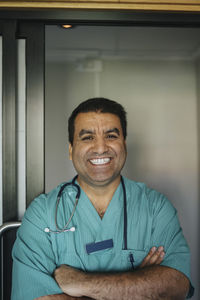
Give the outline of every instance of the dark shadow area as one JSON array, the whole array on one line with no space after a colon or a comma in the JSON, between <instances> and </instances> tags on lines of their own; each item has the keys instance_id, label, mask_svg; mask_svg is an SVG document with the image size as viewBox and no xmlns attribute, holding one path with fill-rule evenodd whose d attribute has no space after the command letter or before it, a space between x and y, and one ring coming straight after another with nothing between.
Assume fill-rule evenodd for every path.
<instances>
[{"instance_id":1,"label":"dark shadow area","mask_svg":"<svg viewBox=\"0 0 200 300\"><path fill-rule=\"evenodd\" d=\"M2 239L2 245L1 252L3 248L3 253L0 254L4 256L3 257L1 261L1 271L3 267L3 277L1 278L3 286L3 294L2 291L2 286L1 288L1 292L3 295L3 300L10 300L11 295L12 277L12 248L16 238L16 233L18 228L11 228L13 229L8 229L8 230L4 232Z\"/></svg>"}]
</instances>

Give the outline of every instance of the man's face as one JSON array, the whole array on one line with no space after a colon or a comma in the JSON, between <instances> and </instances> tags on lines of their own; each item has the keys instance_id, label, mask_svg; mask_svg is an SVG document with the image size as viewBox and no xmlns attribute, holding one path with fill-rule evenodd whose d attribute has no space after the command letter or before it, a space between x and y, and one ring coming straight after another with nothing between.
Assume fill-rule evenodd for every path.
<instances>
[{"instance_id":1,"label":"man's face","mask_svg":"<svg viewBox=\"0 0 200 300\"><path fill-rule=\"evenodd\" d=\"M74 132L73 147L70 143L69 150L69 155L78 174L79 183L83 182L93 186L105 186L118 179L119 181L121 169L123 168L126 158L126 143L124 139L120 119L116 115L109 113L103 113L89 112L87 113L79 113L75 120L75 128Z\"/></svg>"}]
</instances>

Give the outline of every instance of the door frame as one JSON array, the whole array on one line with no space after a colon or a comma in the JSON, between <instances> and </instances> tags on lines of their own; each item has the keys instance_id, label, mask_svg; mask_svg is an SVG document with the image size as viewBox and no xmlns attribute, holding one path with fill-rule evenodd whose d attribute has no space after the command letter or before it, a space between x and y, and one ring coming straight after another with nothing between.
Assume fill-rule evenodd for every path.
<instances>
[{"instance_id":1,"label":"door frame","mask_svg":"<svg viewBox=\"0 0 200 300\"><path fill-rule=\"evenodd\" d=\"M39 194L44 192L45 182L45 162L44 132L45 86L45 25L55 24L59 24L67 22L72 24L98 26L107 25L114 26L118 25L125 26L148 26L171 27L200 27L200 13L151 12L98 10L63 10L44 9L42 10L0 10L0 32L3 38L3 102L4 107L3 124L3 139L4 143L3 154L3 208L4 222L16 219L17 215L17 199L16 194L17 188L16 181L17 177L16 144L16 72L16 38L26 38L26 105L27 109L26 124L27 139L26 144L26 206ZM8 135L12 133L10 142L8 142ZM8 211L12 211L11 216ZM6 26L10 23L10 27Z\"/></svg>"}]
</instances>

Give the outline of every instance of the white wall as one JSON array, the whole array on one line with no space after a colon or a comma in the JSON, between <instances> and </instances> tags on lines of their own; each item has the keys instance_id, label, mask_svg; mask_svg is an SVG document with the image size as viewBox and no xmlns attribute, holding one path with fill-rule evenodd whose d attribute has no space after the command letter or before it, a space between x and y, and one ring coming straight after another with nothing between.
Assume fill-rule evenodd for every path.
<instances>
[{"instance_id":1,"label":"white wall","mask_svg":"<svg viewBox=\"0 0 200 300\"><path fill-rule=\"evenodd\" d=\"M116 61L106 61L102 62L102 72L79 72L76 63L47 63L46 70L46 175L46 192L59 183L70 179L75 173L71 163L68 159L67 124L68 117L77 104L90 97L101 96L113 99L123 104L128 113L128 159L123 174L134 180L146 182L150 186L167 195L178 210L180 221L192 252L192 275L195 286L199 285L197 261L199 261L198 248L199 237L198 232L198 215L199 211L198 192L198 148L196 71L195 64L189 61L130 61L126 60ZM197 292L193 299L199 299Z\"/></svg>"}]
</instances>

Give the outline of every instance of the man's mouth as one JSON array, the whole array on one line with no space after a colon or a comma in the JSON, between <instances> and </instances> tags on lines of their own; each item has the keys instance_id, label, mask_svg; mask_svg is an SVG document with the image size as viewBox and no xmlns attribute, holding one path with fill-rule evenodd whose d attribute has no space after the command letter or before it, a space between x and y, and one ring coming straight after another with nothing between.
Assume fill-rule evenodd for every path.
<instances>
[{"instance_id":1,"label":"man's mouth","mask_svg":"<svg viewBox=\"0 0 200 300\"><path fill-rule=\"evenodd\" d=\"M95 159L91 159L90 162L95 165L101 165L106 164L110 162L111 158L99 158Z\"/></svg>"}]
</instances>

